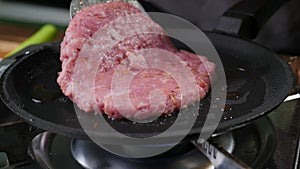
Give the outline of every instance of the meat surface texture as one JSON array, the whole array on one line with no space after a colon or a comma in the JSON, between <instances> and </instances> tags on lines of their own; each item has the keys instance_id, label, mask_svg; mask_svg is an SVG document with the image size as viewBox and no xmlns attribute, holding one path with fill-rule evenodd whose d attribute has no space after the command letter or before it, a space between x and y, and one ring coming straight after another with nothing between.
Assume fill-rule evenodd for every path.
<instances>
[{"instance_id":1,"label":"meat surface texture","mask_svg":"<svg viewBox=\"0 0 300 169\"><path fill-rule=\"evenodd\" d=\"M215 65L206 58L186 51L176 49L173 45L163 29L148 16L135 7L125 2L111 2L84 8L72 19L66 31L65 36L61 45L61 52L62 70L59 74L57 81L61 88L62 92L72 100L82 110L86 112L103 113L107 114L111 118L118 119L122 118L135 119L146 119L172 113L175 110L194 103L200 99L204 98L210 87L210 80L209 76L215 72Z\"/></svg>"}]
</instances>

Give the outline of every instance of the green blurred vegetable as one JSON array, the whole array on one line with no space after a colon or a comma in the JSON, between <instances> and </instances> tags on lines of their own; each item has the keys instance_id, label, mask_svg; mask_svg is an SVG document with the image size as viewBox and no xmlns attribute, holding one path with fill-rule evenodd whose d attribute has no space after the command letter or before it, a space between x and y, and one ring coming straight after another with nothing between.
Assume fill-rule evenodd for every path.
<instances>
[{"instance_id":1,"label":"green blurred vegetable","mask_svg":"<svg viewBox=\"0 0 300 169\"><path fill-rule=\"evenodd\" d=\"M9 53L5 56L4 57L6 58L16 53L24 48L28 46L37 44L45 42L50 42L54 40L57 34L57 29L54 25L48 24L47 24L42 27L35 33L30 37L23 42L15 49Z\"/></svg>"}]
</instances>

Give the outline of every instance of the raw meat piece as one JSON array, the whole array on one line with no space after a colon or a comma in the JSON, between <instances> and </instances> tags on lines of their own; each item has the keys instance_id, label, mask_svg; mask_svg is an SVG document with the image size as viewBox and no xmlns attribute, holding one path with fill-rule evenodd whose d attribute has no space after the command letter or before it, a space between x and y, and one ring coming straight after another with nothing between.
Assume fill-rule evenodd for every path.
<instances>
[{"instance_id":1,"label":"raw meat piece","mask_svg":"<svg viewBox=\"0 0 300 169\"><path fill-rule=\"evenodd\" d=\"M166 35L162 28L149 17L133 6L124 2L112 2L88 7L81 10L71 21L61 45L61 52L62 70L59 74L57 81L65 95L69 97L81 109L87 112L105 113L112 118L144 119L156 117L162 114L168 114L184 106L192 104L205 96L209 89L210 85L209 75L215 72L215 67L214 63L208 61L206 57L196 55L186 51L176 49Z\"/></svg>"}]
</instances>

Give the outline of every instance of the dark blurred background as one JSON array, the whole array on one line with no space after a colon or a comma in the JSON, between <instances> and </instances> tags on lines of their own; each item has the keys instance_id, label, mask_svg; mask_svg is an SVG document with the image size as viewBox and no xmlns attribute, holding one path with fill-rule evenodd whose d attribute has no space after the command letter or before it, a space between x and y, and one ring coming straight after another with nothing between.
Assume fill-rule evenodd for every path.
<instances>
[{"instance_id":1,"label":"dark blurred background","mask_svg":"<svg viewBox=\"0 0 300 169\"><path fill-rule=\"evenodd\" d=\"M258 35L255 41L279 52L283 53L298 54L299 56L300 50L300 0L289 0L275 13L261 30ZM238 2L240 0L184 0L186 1L178 0L149 0L147 1L152 2L163 9L169 12L177 15L189 20L201 28L201 29L210 31L215 28L219 18L226 10Z\"/></svg>"}]
</instances>

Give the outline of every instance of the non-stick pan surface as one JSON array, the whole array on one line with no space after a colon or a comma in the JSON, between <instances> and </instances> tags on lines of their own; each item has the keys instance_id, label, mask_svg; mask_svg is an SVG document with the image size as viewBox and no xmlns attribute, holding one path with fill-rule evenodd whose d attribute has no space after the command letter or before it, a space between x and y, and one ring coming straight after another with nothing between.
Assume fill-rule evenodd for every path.
<instances>
[{"instance_id":1,"label":"non-stick pan surface","mask_svg":"<svg viewBox=\"0 0 300 169\"><path fill-rule=\"evenodd\" d=\"M222 119L215 133L223 132L243 125L269 112L281 103L285 98L292 87L294 82L293 75L287 63L282 60L274 53L256 44L243 40L223 35L211 33L207 33L208 37L214 45L218 52L222 61L226 74L228 90L227 100ZM40 45L37 50L20 58L7 69L3 75L1 81L1 98L7 107L30 123L36 126L49 131L77 138L87 138L78 120L75 112L76 106L65 96L61 92L59 87L56 82L57 74L61 68L61 63L59 60L59 53L60 47L58 43ZM162 117L143 128L138 124L125 120L107 120L110 125L126 134L135 137L145 137L161 132L170 126L177 116ZM204 122L205 117L199 117L189 135L195 135L200 132ZM210 93L201 103L203 103L199 111L206 111L210 102ZM82 113L82 118L88 117L97 118L93 113ZM91 121L91 127L97 127L96 121ZM109 133L101 136L104 137L110 137Z\"/></svg>"}]
</instances>

